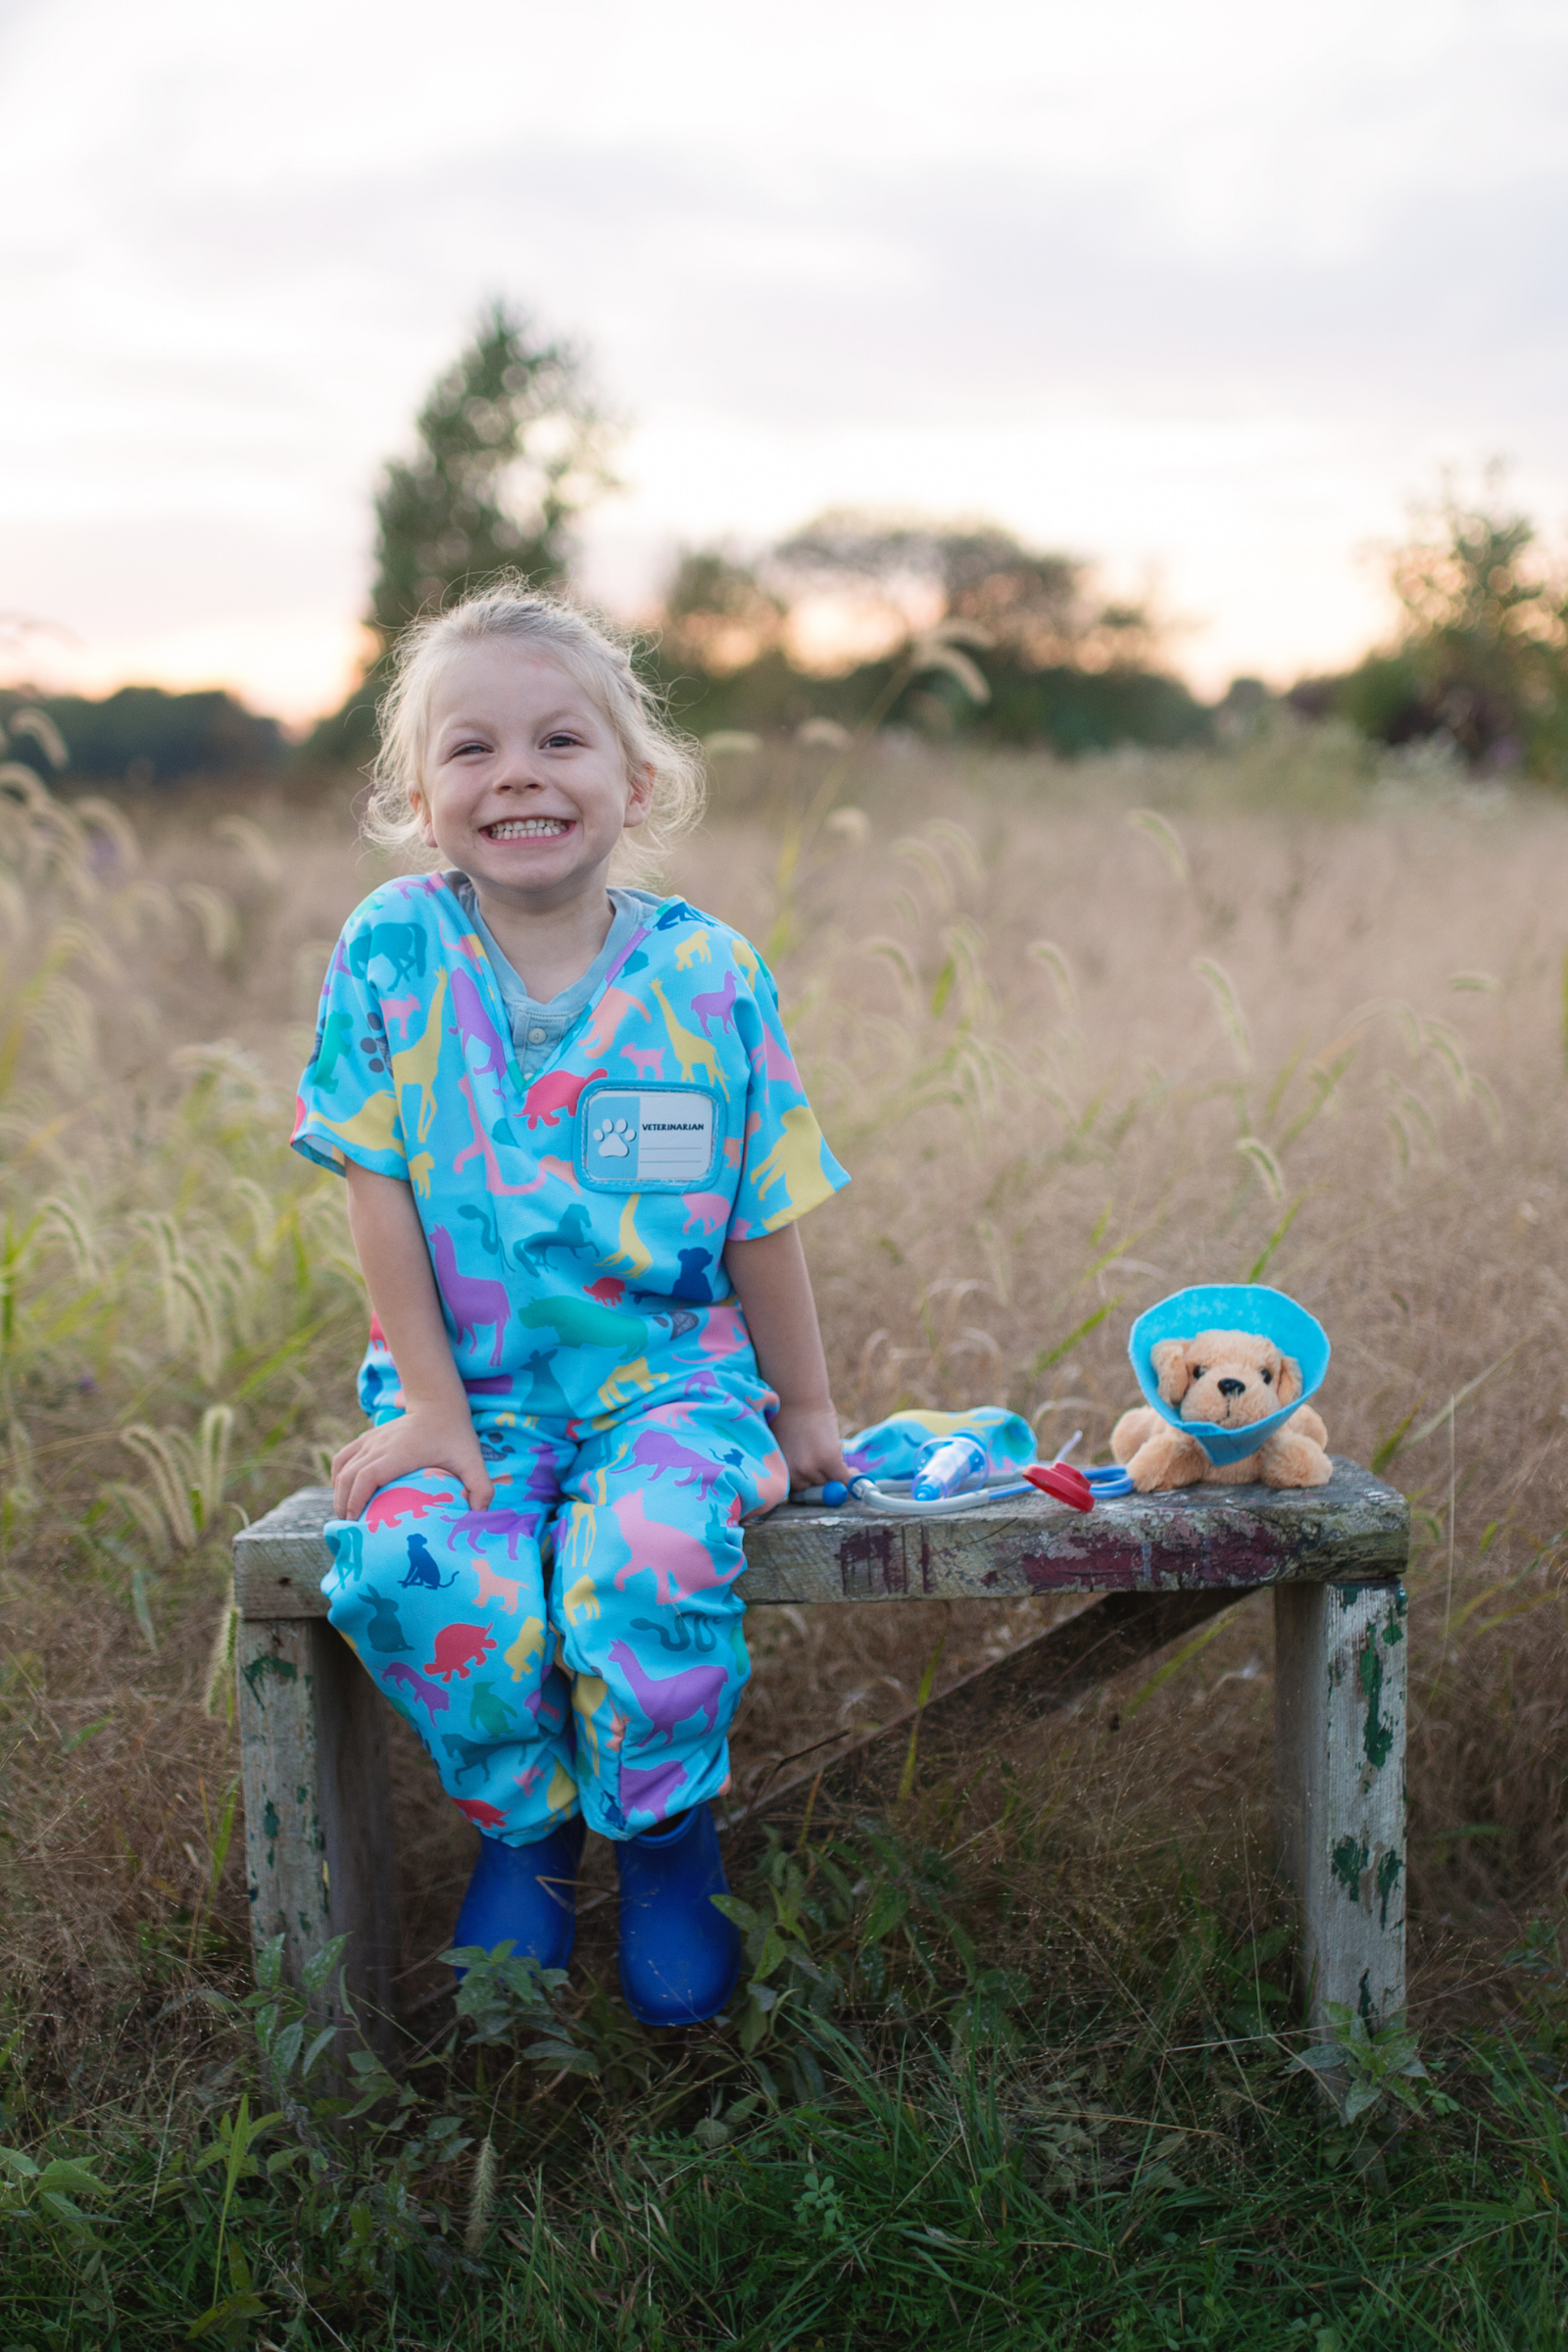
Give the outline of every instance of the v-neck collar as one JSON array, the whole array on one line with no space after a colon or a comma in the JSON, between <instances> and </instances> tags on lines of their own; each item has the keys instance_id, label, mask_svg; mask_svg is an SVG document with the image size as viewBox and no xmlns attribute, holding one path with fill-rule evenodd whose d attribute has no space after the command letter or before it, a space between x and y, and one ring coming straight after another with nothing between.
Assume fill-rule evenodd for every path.
<instances>
[{"instance_id":1,"label":"v-neck collar","mask_svg":"<svg viewBox=\"0 0 1568 2352\"><path fill-rule=\"evenodd\" d=\"M556 1042L532 1081L524 1080L517 1059L512 1025L490 956L485 952L482 936L472 928L467 910L444 869L437 876L439 886L460 920L461 936L475 939L480 951L477 982L497 1033L504 1045L507 1073L519 1107L525 1107L527 1095L567 1051L632 954L652 932L653 923L641 919L575 1018Z\"/></svg>"}]
</instances>

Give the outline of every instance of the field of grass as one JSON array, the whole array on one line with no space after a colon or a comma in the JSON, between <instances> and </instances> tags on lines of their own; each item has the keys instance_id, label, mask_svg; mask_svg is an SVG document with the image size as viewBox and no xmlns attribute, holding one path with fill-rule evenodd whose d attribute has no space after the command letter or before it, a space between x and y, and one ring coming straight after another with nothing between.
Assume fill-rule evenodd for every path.
<instances>
[{"instance_id":1,"label":"field of grass","mask_svg":"<svg viewBox=\"0 0 1568 2352\"><path fill-rule=\"evenodd\" d=\"M1097 1453L1132 1393L1124 1341L1131 1316L1181 1282L1268 1274L1328 1324L1336 1357L1321 1402L1335 1449L1378 1465L1412 1497L1411 2016L1429 2076L1394 2076L1407 2044L1367 2055L1368 2113L1343 2129L1296 2071L1289 1918L1272 1880L1270 1613L1247 1601L1179 1662L952 1774L933 1768L905 1804L761 1856L746 1885L769 2007L700 2036L650 2036L628 2023L593 1921L568 1984L541 1987L475 1973L455 2015L436 1969L472 1847L409 1739L394 1741L416 2044L393 2082L363 2050L352 2101L284 2000L251 1978L227 1678L226 1544L348 1435L365 1310L335 1184L282 1150L321 969L342 915L388 868L356 844L347 803L193 794L165 807L0 798L0 1348L1 1541L0 2350L182 2344L624 2347L1010 2345L1537 2346L1568 2341L1564 1872L1568 1865L1568 1390L1564 1383L1568 804L1468 786L1441 766L1370 768L1332 733L1281 732L1204 758L1123 758L1066 767L885 745L836 780L821 750L727 756L674 881L768 952L815 1103L854 1187L806 1228L841 1410L853 1428L904 1403L1006 1402ZM810 1741L876 1721L1033 1629L1034 1602L757 1613L757 1673L734 1747L742 1788Z\"/></svg>"}]
</instances>

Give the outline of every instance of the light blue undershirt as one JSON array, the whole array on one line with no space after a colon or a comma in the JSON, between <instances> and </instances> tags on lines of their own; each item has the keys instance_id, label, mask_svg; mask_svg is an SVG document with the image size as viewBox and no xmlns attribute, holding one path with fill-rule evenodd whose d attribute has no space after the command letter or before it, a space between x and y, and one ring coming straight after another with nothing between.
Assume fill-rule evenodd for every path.
<instances>
[{"instance_id":1,"label":"light blue undershirt","mask_svg":"<svg viewBox=\"0 0 1568 2352\"><path fill-rule=\"evenodd\" d=\"M488 956L510 1020L519 1072L524 1081L532 1081L604 983L608 973L625 950L635 930L662 902L653 894L614 887L609 891L614 918L599 956L579 980L544 1004L531 1000L526 986L483 920L471 881L460 871L451 871L445 877L470 918Z\"/></svg>"}]
</instances>

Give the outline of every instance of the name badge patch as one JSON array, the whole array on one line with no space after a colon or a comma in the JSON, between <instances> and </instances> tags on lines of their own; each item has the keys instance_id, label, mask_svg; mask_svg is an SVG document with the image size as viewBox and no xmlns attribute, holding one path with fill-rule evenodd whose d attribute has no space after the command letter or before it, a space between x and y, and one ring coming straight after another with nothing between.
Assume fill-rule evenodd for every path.
<instances>
[{"instance_id":1,"label":"name badge patch","mask_svg":"<svg viewBox=\"0 0 1568 2352\"><path fill-rule=\"evenodd\" d=\"M584 1092L579 1103L577 1129L579 1174L596 1189L634 1191L646 1189L685 1190L703 1186L713 1172L720 1133L714 1097L696 1088L600 1086Z\"/></svg>"}]
</instances>

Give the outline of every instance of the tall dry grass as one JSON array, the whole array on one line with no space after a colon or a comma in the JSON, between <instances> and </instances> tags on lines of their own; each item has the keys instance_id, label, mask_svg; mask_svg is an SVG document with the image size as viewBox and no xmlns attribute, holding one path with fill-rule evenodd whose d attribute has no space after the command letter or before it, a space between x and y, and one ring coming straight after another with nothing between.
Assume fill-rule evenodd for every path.
<instances>
[{"instance_id":1,"label":"tall dry grass","mask_svg":"<svg viewBox=\"0 0 1568 2352\"><path fill-rule=\"evenodd\" d=\"M771 949L811 1093L855 1186L807 1229L839 1402L850 1426L907 1403L1007 1402L1034 1418L1047 1449L1081 1426L1097 1451L1131 1394L1124 1334L1138 1309L1184 1281L1268 1274L1326 1321L1336 1351L1323 1404L1335 1449L1384 1463L1415 1504L1412 1915L1418 2002L1471 1998L1523 1912L1558 1903L1568 1833L1562 1770L1568 1677L1559 1560L1565 1535L1563 880L1568 811L1552 802L1471 792L1444 770L1371 774L1332 736L1269 737L1219 758L1111 760L1071 768L884 747L841 780L809 750L730 763L675 881ZM345 808L195 795L128 829L118 809L34 796L6 803L3 1378L6 1833L9 2000L89 2089L171 2026L160 1989L187 1970L242 1967L244 1919L222 1645L229 1534L309 1475L354 1423L351 1376L364 1317L335 1185L284 1152L288 1103L327 949L344 912L386 869L356 844ZM1050 1942L1053 1883L1106 1896L1174 1839L1190 1868L1266 1882L1270 1647L1267 1603L1248 1602L1158 1690L1128 1687L1034 1740L1023 1760L1051 1822L1029 1933ZM758 1613L758 1672L736 1745L742 1780L815 1738L905 1704L940 1642L944 1680L1019 1637L1046 1604ZM467 1841L408 1741L397 1746L412 1935L438 1949L466 1865Z\"/></svg>"}]
</instances>

